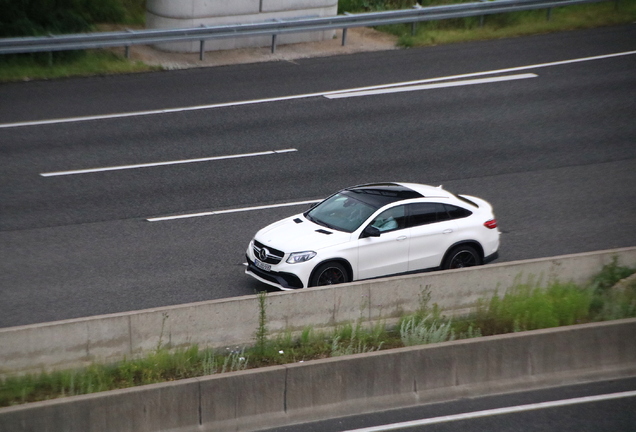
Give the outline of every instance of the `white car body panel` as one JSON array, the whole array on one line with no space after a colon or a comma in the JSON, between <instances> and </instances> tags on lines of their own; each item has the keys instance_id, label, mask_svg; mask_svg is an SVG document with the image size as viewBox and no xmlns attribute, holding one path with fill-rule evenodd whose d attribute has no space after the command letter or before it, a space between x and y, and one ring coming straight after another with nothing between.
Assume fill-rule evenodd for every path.
<instances>
[{"instance_id":1,"label":"white car body panel","mask_svg":"<svg viewBox=\"0 0 636 432\"><path fill-rule=\"evenodd\" d=\"M445 252L457 241L457 235L456 230L457 224L455 220L451 220L414 227L409 229L410 233L409 256L408 271L437 267L440 266Z\"/></svg>"},{"instance_id":2,"label":"white car body panel","mask_svg":"<svg viewBox=\"0 0 636 432\"><path fill-rule=\"evenodd\" d=\"M327 229L308 220L301 214L279 221L259 231L258 239L266 246L270 246L284 251L299 252L311 250L317 251L326 247L335 246L342 243L347 242L351 239L351 234L333 230ZM317 230L322 230L331 232L333 234L325 234ZM297 219L301 219L301 224L293 221ZM306 250L308 244L312 246Z\"/></svg>"},{"instance_id":3,"label":"white car body panel","mask_svg":"<svg viewBox=\"0 0 636 432\"><path fill-rule=\"evenodd\" d=\"M384 233L379 237L371 237L363 238L358 240L358 270L354 277L357 279L366 279L388 274L394 274L406 272L408 268L408 254L409 250L408 229Z\"/></svg>"}]
</instances>

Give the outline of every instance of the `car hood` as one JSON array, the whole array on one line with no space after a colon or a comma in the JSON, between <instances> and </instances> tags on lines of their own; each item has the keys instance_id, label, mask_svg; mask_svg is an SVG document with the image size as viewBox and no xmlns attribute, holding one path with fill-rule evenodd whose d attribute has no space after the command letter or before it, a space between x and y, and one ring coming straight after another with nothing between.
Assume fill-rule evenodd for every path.
<instances>
[{"instance_id":1,"label":"car hood","mask_svg":"<svg viewBox=\"0 0 636 432\"><path fill-rule=\"evenodd\" d=\"M263 245L278 249L286 253L309 251L317 251L324 248L342 243L350 240L352 234L331 229L314 223L305 218L302 214L299 214L272 224L262 229L256 234L255 239L262 243Z\"/></svg>"}]
</instances>

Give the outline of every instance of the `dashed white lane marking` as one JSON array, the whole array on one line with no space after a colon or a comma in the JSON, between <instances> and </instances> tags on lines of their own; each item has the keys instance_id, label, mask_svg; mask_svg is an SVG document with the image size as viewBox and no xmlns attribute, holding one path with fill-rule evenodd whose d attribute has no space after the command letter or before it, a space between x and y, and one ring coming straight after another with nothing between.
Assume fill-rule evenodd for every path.
<instances>
[{"instance_id":1,"label":"dashed white lane marking","mask_svg":"<svg viewBox=\"0 0 636 432\"><path fill-rule=\"evenodd\" d=\"M491 83L533 78L539 76L532 73L511 75L488 78L455 81L431 84L427 84L404 86L362 91L350 91L352 92L325 95L326 98L331 99L345 98L383 94L403 92L417 91L433 89L453 87Z\"/></svg>"},{"instance_id":2,"label":"dashed white lane marking","mask_svg":"<svg viewBox=\"0 0 636 432\"><path fill-rule=\"evenodd\" d=\"M411 421L371 427L345 431L343 432L382 432L441 423L462 420L468 420L477 418L521 412L586 403L632 397L636 396L636 391L625 392L583 397L561 400L516 406L473 412L431 418Z\"/></svg>"},{"instance_id":3,"label":"dashed white lane marking","mask_svg":"<svg viewBox=\"0 0 636 432\"><path fill-rule=\"evenodd\" d=\"M112 171L134 169L152 167L183 164L192 163L213 161L252 157L294 152L298 150L292 148L291 149L287 149L250 153L231 155L210 157L193 159L179 160L152 163L118 166L85 169L44 173L40 173L40 176L47 177L61 176Z\"/></svg>"},{"instance_id":4,"label":"dashed white lane marking","mask_svg":"<svg viewBox=\"0 0 636 432\"><path fill-rule=\"evenodd\" d=\"M231 209L225 210L204 212L169 216L147 218L146 221L153 222L173 220L206 216L218 215L223 214L242 212L260 210L264 210L276 208L311 204L321 201L319 200L311 200L309 201L305 201L286 203L270 205L250 207Z\"/></svg>"},{"instance_id":5,"label":"dashed white lane marking","mask_svg":"<svg viewBox=\"0 0 636 432\"><path fill-rule=\"evenodd\" d=\"M488 75L511 73L526 70L572 64L582 62L600 60L636 54L636 51L623 52L552 62L479 72L442 77L396 83L341 90L261 99L184 107L123 113L54 119L6 123L0 123L0 129L9 128L88 121L93 120L99 120L172 113L219 108L291 100L296 99L335 95L341 93L349 93L377 89L408 86L448 80L453 80Z\"/></svg>"}]
</instances>

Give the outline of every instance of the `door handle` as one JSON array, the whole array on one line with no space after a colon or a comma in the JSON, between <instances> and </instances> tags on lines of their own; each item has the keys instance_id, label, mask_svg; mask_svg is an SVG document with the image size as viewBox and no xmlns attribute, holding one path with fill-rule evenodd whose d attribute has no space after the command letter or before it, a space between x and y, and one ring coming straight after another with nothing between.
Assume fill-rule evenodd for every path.
<instances>
[{"instance_id":1,"label":"door handle","mask_svg":"<svg viewBox=\"0 0 636 432\"><path fill-rule=\"evenodd\" d=\"M443 234L448 234L453 232L453 229L445 229L443 232Z\"/></svg>"},{"instance_id":2,"label":"door handle","mask_svg":"<svg viewBox=\"0 0 636 432\"><path fill-rule=\"evenodd\" d=\"M407 236L401 236L397 238L397 241L402 241L407 239Z\"/></svg>"}]
</instances>

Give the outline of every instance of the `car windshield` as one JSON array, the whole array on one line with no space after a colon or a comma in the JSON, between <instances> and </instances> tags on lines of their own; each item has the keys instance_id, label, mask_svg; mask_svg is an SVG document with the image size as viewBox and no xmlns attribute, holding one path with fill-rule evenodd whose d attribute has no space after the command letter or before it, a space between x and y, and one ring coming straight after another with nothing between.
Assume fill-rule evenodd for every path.
<instances>
[{"instance_id":1,"label":"car windshield","mask_svg":"<svg viewBox=\"0 0 636 432\"><path fill-rule=\"evenodd\" d=\"M352 232L359 228L378 208L372 206L357 199L349 191L343 191L332 196L319 204L304 214L306 218L320 225L333 229L346 232Z\"/></svg>"}]
</instances>

